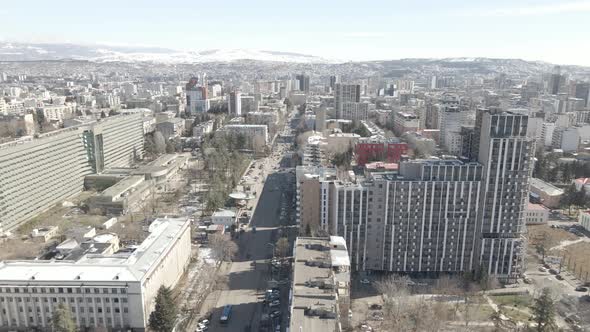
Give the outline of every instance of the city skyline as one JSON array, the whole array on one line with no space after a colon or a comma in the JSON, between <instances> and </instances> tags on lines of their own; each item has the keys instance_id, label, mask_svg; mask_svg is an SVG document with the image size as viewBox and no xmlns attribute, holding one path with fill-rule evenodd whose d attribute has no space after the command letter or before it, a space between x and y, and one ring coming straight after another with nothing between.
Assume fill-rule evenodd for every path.
<instances>
[{"instance_id":1,"label":"city skyline","mask_svg":"<svg viewBox=\"0 0 590 332\"><path fill-rule=\"evenodd\" d=\"M163 4L152 1L117 3L110 0L102 2L103 6L87 11L81 10L74 1L64 0L59 7L36 0L26 4L8 3L0 12L0 18L11 30L0 33L0 41L29 42L67 42L90 45L147 45L180 50L241 49L266 50L301 53L342 61L364 61L409 58L437 58L466 57L515 58L569 65L590 65L590 60L584 56L590 49L590 45L585 40L585 31L590 31L590 1L526 1L515 4L505 0L489 3L454 0L441 5L430 0L412 4L397 2L374 1L370 3L326 2L320 4L282 3L279 7L270 1L259 1L255 4L232 1L221 4L180 1Z\"/></svg>"}]
</instances>

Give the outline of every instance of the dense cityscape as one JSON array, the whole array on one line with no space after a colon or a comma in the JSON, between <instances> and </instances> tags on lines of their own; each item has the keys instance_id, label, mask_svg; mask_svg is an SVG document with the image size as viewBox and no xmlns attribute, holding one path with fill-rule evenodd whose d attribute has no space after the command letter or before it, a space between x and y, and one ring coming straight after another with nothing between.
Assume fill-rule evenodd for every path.
<instances>
[{"instance_id":1,"label":"dense cityscape","mask_svg":"<svg viewBox=\"0 0 590 332\"><path fill-rule=\"evenodd\" d=\"M181 50L163 47L54 42L5 41L0 34L0 332L25 331L285 332L454 331L590 331L590 67L509 58L441 57L347 61L300 53L241 49ZM571 7L534 7L517 15L529 16L590 10L578 5ZM371 33L357 33L355 38L373 38Z\"/></svg>"}]
</instances>

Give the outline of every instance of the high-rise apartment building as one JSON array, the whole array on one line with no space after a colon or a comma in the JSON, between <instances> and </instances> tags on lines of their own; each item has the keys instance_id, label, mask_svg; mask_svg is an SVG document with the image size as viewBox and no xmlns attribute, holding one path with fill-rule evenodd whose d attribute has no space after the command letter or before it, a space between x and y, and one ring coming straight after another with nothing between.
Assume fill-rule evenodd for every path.
<instances>
[{"instance_id":1,"label":"high-rise apartment building","mask_svg":"<svg viewBox=\"0 0 590 332\"><path fill-rule=\"evenodd\" d=\"M317 109L316 108L315 114L316 112L315 123L315 131L322 133L326 128L326 112L327 112L325 107L321 107Z\"/></svg>"},{"instance_id":2,"label":"high-rise apartment building","mask_svg":"<svg viewBox=\"0 0 590 332\"><path fill-rule=\"evenodd\" d=\"M473 112L466 108L459 105L451 105L447 106L443 106L439 113L440 143L448 153L455 155L460 155L462 148L462 140L461 127L469 122L470 118L472 118Z\"/></svg>"},{"instance_id":3,"label":"high-rise apartment building","mask_svg":"<svg viewBox=\"0 0 590 332\"><path fill-rule=\"evenodd\" d=\"M310 76L303 74L298 74L300 75L296 75L295 79L297 80L298 84L298 90L307 93L309 93L310 89Z\"/></svg>"},{"instance_id":4,"label":"high-rise apartment building","mask_svg":"<svg viewBox=\"0 0 590 332\"><path fill-rule=\"evenodd\" d=\"M560 66L555 66L549 80L549 93L553 95L556 95L561 92L564 87L565 87L566 81L566 76L562 74L561 75L561 70Z\"/></svg>"},{"instance_id":5,"label":"high-rise apartment building","mask_svg":"<svg viewBox=\"0 0 590 332\"><path fill-rule=\"evenodd\" d=\"M472 159L466 162L456 159L416 160L401 162L398 172L371 174L365 178L343 177L328 179L307 174L314 170L307 169L298 177L300 188L310 185L308 189L300 191L306 199L298 199L298 211L307 211L306 202L315 202L314 215L306 223L316 222L317 227L330 234L342 236L346 241L353 269L419 273L482 271L506 280L513 280L521 274L525 243L523 239L525 206L528 196L528 184L535 141L527 136L528 115L481 109L475 129L465 129L473 133L470 142L472 146L477 141L478 147L465 147Z\"/></svg>"},{"instance_id":6,"label":"high-rise apartment building","mask_svg":"<svg viewBox=\"0 0 590 332\"><path fill-rule=\"evenodd\" d=\"M361 90L359 84L348 84L336 83L334 89L334 102L336 113L338 118L343 118L343 112L344 104L349 103L360 103L360 98Z\"/></svg>"},{"instance_id":7,"label":"high-rise apartment building","mask_svg":"<svg viewBox=\"0 0 590 332\"><path fill-rule=\"evenodd\" d=\"M82 191L85 175L101 172L104 168L127 167L132 165L135 159L143 157L143 116L140 112L127 115L114 116L78 126L39 135L39 137L0 144L0 169L2 173L0 180L0 233L11 230L56 203Z\"/></svg>"},{"instance_id":8,"label":"high-rise apartment building","mask_svg":"<svg viewBox=\"0 0 590 332\"><path fill-rule=\"evenodd\" d=\"M340 104L340 112L338 118L357 121L364 121L368 120L369 103L345 102Z\"/></svg>"},{"instance_id":9,"label":"high-rise apartment building","mask_svg":"<svg viewBox=\"0 0 590 332\"><path fill-rule=\"evenodd\" d=\"M534 140L527 136L528 115L499 111L489 111L481 114L481 123L475 125L480 137L478 155L478 160L483 166L483 180L479 204L482 211L478 217L477 241L479 250L477 259L478 265L490 275L495 275L506 278L511 278L520 275L526 248L524 236L524 214L528 197L529 180L532 172L532 159L534 155Z\"/></svg>"},{"instance_id":10,"label":"high-rise apartment building","mask_svg":"<svg viewBox=\"0 0 590 332\"><path fill-rule=\"evenodd\" d=\"M231 115L236 116L240 116L242 115L241 102L241 93L237 91L232 91L234 92L230 92L228 103L228 113Z\"/></svg>"},{"instance_id":11,"label":"high-rise apartment building","mask_svg":"<svg viewBox=\"0 0 590 332\"><path fill-rule=\"evenodd\" d=\"M584 101L583 107L587 107L590 106L590 83L586 82L582 83L577 83L575 86L575 95L573 95L577 98L583 99Z\"/></svg>"},{"instance_id":12,"label":"high-rise apartment building","mask_svg":"<svg viewBox=\"0 0 590 332\"><path fill-rule=\"evenodd\" d=\"M474 163L466 163L456 160L419 160L400 164L400 174L376 175L362 183L335 182L331 189L330 198L331 214L329 220L330 231L344 237L349 248L353 268L359 270L374 270L404 272L455 272L473 269L474 263L474 234L476 226L477 206L477 196L473 194L479 191L482 169L481 165Z\"/></svg>"},{"instance_id":13,"label":"high-rise apartment building","mask_svg":"<svg viewBox=\"0 0 590 332\"><path fill-rule=\"evenodd\" d=\"M330 76L329 81L329 85L332 90L334 90L337 83L340 83L340 77L337 75L332 75L334 76Z\"/></svg>"}]
</instances>

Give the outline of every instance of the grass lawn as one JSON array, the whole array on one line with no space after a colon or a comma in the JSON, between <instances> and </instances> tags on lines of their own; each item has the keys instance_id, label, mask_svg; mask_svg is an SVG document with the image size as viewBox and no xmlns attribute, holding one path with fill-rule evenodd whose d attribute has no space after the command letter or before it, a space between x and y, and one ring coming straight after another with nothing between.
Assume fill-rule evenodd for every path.
<instances>
[{"instance_id":1,"label":"grass lawn","mask_svg":"<svg viewBox=\"0 0 590 332\"><path fill-rule=\"evenodd\" d=\"M490 298L498 305L510 306L515 307L521 309L526 309L531 305L532 301L532 297L529 295L491 295Z\"/></svg>"},{"instance_id":2,"label":"grass lawn","mask_svg":"<svg viewBox=\"0 0 590 332\"><path fill-rule=\"evenodd\" d=\"M517 310L513 308L508 307L504 307L499 311L508 317L512 320L516 322L518 321L527 323L531 315L520 310Z\"/></svg>"}]
</instances>

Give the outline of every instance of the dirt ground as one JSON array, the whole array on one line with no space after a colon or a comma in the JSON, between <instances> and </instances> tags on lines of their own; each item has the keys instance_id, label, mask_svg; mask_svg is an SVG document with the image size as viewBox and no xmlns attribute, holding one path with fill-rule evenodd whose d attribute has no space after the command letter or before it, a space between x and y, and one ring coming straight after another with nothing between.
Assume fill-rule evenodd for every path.
<instances>
[{"instance_id":1,"label":"dirt ground","mask_svg":"<svg viewBox=\"0 0 590 332\"><path fill-rule=\"evenodd\" d=\"M37 216L21 226L17 230L13 232L13 236L0 242L0 260L33 259L51 247L60 242L61 236L71 229L75 227L91 226L96 228L97 234L108 233L117 233L122 241L134 242L141 243L147 234L144 230L145 222L144 224L145 217L140 213L119 217L119 222L108 230L99 230L98 227L111 217L86 213L76 207L93 194L92 192L83 192L67 201L76 206L63 206L63 204L58 204ZM31 231L36 228L47 227L49 226L59 226L58 235L46 243L31 240L30 236Z\"/></svg>"},{"instance_id":2,"label":"dirt ground","mask_svg":"<svg viewBox=\"0 0 590 332\"><path fill-rule=\"evenodd\" d=\"M590 281L590 242L581 242L573 244L567 246L560 252L562 257L564 257L564 266L566 266L568 270L577 276L581 280L586 281Z\"/></svg>"},{"instance_id":3,"label":"dirt ground","mask_svg":"<svg viewBox=\"0 0 590 332\"><path fill-rule=\"evenodd\" d=\"M549 248L553 247L557 245L562 241L569 240L574 240L578 238L577 236L573 234L562 229L552 228L547 225L527 225L528 234L529 246L534 246L541 241L545 241L546 247Z\"/></svg>"}]
</instances>

